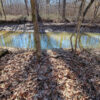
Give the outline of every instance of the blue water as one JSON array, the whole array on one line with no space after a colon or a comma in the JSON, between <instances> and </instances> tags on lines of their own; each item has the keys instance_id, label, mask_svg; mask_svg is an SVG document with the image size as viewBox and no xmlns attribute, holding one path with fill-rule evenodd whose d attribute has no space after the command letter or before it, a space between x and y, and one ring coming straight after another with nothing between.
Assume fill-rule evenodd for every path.
<instances>
[{"instance_id":1,"label":"blue water","mask_svg":"<svg viewBox=\"0 0 100 100\"><path fill-rule=\"evenodd\" d=\"M5 46L8 47L23 48L34 48L35 44L34 46L34 37L33 33L6 33L4 34L0 33L3 35L0 35L0 46L5 47ZM46 49L59 48L71 48L70 39L71 33L45 33L47 34L42 34L40 35L41 45L42 49ZM79 43L83 48L100 48L100 34L98 33L99 34L95 33L97 34L93 33L89 33L87 34L82 34L81 37L81 41L82 42L78 43L78 47L79 47ZM75 44L75 35L73 38L73 44Z\"/></svg>"}]
</instances>

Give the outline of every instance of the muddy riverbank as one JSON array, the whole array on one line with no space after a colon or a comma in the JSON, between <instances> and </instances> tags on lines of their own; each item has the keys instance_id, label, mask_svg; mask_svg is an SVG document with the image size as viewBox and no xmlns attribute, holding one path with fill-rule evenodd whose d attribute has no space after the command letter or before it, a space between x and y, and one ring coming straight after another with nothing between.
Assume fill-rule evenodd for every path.
<instances>
[{"instance_id":1,"label":"muddy riverbank","mask_svg":"<svg viewBox=\"0 0 100 100\"><path fill-rule=\"evenodd\" d=\"M73 23L39 23L40 28L40 32L42 33L49 32L74 32L75 30L75 25L77 24ZM2 24L0 26L0 31L10 31L25 32L33 32L33 24L28 22L27 23L17 24L12 23ZM82 24L81 32L87 32L96 33L100 33L100 25L98 24L92 25L86 24Z\"/></svg>"}]
</instances>

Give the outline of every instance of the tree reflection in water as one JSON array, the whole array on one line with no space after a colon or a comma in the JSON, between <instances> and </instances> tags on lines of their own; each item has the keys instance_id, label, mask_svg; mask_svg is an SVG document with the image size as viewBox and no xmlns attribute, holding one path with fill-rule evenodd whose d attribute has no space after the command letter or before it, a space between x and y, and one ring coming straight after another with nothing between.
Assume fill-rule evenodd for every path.
<instances>
[{"instance_id":1,"label":"tree reflection in water","mask_svg":"<svg viewBox=\"0 0 100 100\"><path fill-rule=\"evenodd\" d=\"M32 33L12 32L0 32L0 46L12 47L21 48L34 48L34 37ZM53 33L48 33L42 34L40 35L41 41L41 45L42 49L46 49L61 48L71 48L70 38L72 34L73 33L61 32L63 33L59 32L61 33L55 33L51 32ZM80 33L78 44L78 48L100 48L100 34L98 33L82 33L81 35ZM73 45L75 45L75 34L72 39Z\"/></svg>"}]
</instances>

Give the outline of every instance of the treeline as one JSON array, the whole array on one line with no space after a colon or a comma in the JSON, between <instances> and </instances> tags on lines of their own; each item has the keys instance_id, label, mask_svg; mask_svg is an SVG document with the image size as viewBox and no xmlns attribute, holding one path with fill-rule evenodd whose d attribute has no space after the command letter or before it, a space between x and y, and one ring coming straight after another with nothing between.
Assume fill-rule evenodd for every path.
<instances>
[{"instance_id":1,"label":"treeline","mask_svg":"<svg viewBox=\"0 0 100 100\"><path fill-rule=\"evenodd\" d=\"M75 22L77 19L78 13L80 8L81 0L37 0L37 10L39 17L40 18L45 21L62 22ZM5 20L11 20L15 19L15 20L19 19L26 20L30 20L31 22L31 5L30 0L0 0L0 19ZM84 12L84 17L85 15L84 21L88 21L92 20L96 22L100 22L100 0L85 0L84 10L86 7L86 10Z\"/></svg>"}]
</instances>

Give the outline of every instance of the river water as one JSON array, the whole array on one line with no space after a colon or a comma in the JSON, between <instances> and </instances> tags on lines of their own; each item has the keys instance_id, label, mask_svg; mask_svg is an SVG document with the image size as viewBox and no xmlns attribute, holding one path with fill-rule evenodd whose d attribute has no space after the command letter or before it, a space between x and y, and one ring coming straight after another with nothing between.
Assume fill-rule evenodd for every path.
<instances>
[{"instance_id":1,"label":"river water","mask_svg":"<svg viewBox=\"0 0 100 100\"><path fill-rule=\"evenodd\" d=\"M35 46L34 41L34 37L33 33L29 33L15 32L6 32L1 31L0 34L0 46L4 47L8 47L23 48L34 48ZM71 48L70 38L72 34L73 33L61 32L49 32L51 33L40 34L41 44L42 49L46 49L61 48ZM80 38L80 42L78 44L78 48L79 46L80 45L82 46L80 47L87 48L100 48L100 33L81 33ZM73 37L73 46L75 43L75 34Z\"/></svg>"}]
</instances>

